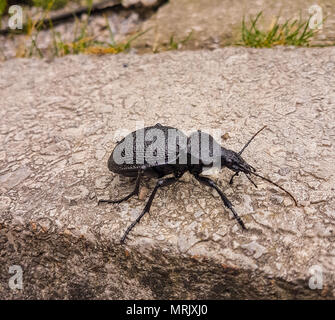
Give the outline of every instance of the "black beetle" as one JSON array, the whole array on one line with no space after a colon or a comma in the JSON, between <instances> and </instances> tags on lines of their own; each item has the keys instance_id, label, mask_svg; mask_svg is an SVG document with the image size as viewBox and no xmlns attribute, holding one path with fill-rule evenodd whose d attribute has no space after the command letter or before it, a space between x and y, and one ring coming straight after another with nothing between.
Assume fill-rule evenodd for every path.
<instances>
[{"instance_id":1,"label":"black beetle","mask_svg":"<svg viewBox=\"0 0 335 320\"><path fill-rule=\"evenodd\" d=\"M123 244L128 234L132 229L150 209L153 200L159 188L175 183L187 171L191 173L199 182L216 190L220 196L225 206L230 209L236 219L243 229L246 229L245 225L234 209L231 203L214 181L209 178L199 175L206 169L215 166L220 169L226 167L235 172L229 181L232 185L233 178L241 172L257 187L250 176L254 175L268 181L287 193L294 201L297 206L295 198L286 190L282 187L268 179L258 174L255 169L244 160L241 156L242 153L259 132L261 132L266 126L259 130L245 145L240 152L237 153L220 146L211 135L199 130L193 133L188 137L178 129L167 126L163 126L159 123L154 126L146 127L133 132L128 135L117 144L109 158L108 163L109 171L129 177L136 177L135 189L130 194L123 198L118 200L98 200L99 204L103 202L112 203L120 203L139 193L141 178L145 176L158 179L157 183L148 200L142 212L138 217L127 229L121 239ZM173 177L162 178L165 176L173 173Z\"/></svg>"}]
</instances>

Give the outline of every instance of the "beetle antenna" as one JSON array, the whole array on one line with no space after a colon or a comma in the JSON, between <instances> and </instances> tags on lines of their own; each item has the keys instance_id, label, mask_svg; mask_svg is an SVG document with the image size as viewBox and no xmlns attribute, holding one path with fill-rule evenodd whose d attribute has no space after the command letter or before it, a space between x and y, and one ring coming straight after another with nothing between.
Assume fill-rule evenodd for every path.
<instances>
[{"instance_id":1,"label":"beetle antenna","mask_svg":"<svg viewBox=\"0 0 335 320\"><path fill-rule=\"evenodd\" d=\"M258 187L248 174L246 174L246 176L251 183L257 188L258 188Z\"/></svg>"},{"instance_id":2,"label":"beetle antenna","mask_svg":"<svg viewBox=\"0 0 335 320\"><path fill-rule=\"evenodd\" d=\"M267 178L262 176L257 173L253 172L249 172L252 174L256 176L261 178L261 179L265 180L270 183L274 185L285 192L286 193L292 198L296 206L297 206L297 202L293 195L288 191L281 186Z\"/></svg>"},{"instance_id":3,"label":"beetle antenna","mask_svg":"<svg viewBox=\"0 0 335 320\"><path fill-rule=\"evenodd\" d=\"M266 125L263 127L251 137L251 138L244 146L238 154L239 155L243 154L242 153L251 142L265 127L266 129Z\"/></svg>"}]
</instances>

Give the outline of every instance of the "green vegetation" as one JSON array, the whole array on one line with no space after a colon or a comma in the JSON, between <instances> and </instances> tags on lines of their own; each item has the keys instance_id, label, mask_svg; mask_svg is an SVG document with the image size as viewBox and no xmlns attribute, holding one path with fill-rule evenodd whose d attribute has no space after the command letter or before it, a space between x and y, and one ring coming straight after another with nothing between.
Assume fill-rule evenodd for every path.
<instances>
[{"instance_id":1,"label":"green vegetation","mask_svg":"<svg viewBox=\"0 0 335 320\"><path fill-rule=\"evenodd\" d=\"M77 32L75 32L74 40L70 42L65 42L63 41L59 32L55 33L52 29L53 35L53 47L55 56L63 56L69 54L77 54L81 53L90 54L96 54L100 55L107 54L116 54L121 52L128 51L131 47L131 43L137 38L149 30L137 33L126 41L121 43L111 42L105 42L94 40L97 38L88 34L87 27L86 23L80 27L80 31L78 36L76 36Z\"/></svg>"},{"instance_id":2,"label":"green vegetation","mask_svg":"<svg viewBox=\"0 0 335 320\"><path fill-rule=\"evenodd\" d=\"M295 20L291 21L289 18L283 25L278 24L278 17L270 28L266 31L260 30L257 25L262 14L261 12L254 18L250 18L250 25L247 26L244 17L242 23L242 40L240 44L250 47L261 48L268 48L279 45L308 46L310 41L318 31L317 29L309 29L309 18L307 21Z\"/></svg>"},{"instance_id":3,"label":"green vegetation","mask_svg":"<svg viewBox=\"0 0 335 320\"><path fill-rule=\"evenodd\" d=\"M173 34L170 38L170 40L168 46L168 50L175 50L179 49L180 46L187 43L190 39L192 35L193 31L191 31L187 36L185 39L178 41L175 40Z\"/></svg>"},{"instance_id":4,"label":"green vegetation","mask_svg":"<svg viewBox=\"0 0 335 320\"><path fill-rule=\"evenodd\" d=\"M162 51L177 50L179 49L189 41L192 36L193 32L192 30L184 39L180 40L176 40L174 35L171 35L168 43L162 44L158 43L153 45L152 51L153 53L157 53Z\"/></svg>"},{"instance_id":5,"label":"green vegetation","mask_svg":"<svg viewBox=\"0 0 335 320\"><path fill-rule=\"evenodd\" d=\"M49 9L54 10L62 8L68 3L68 0L32 0L34 6L38 7L42 7L44 9Z\"/></svg>"},{"instance_id":6,"label":"green vegetation","mask_svg":"<svg viewBox=\"0 0 335 320\"><path fill-rule=\"evenodd\" d=\"M61 33L55 30L50 19L49 20L49 25L52 36L52 44L50 48L48 48L49 53L52 52L52 55L58 57L70 54L78 54L82 53L87 54L116 54L121 52L128 51L131 47L131 43L136 39L145 33L150 30L148 29L142 32L139 32L132 36L124 42L116 42L106 16L106 24L110 34L110 41L96 41L97 35L93 35L89 30L88 26L88 22L90 15L89 11L86 19L83 21L76 19L73 35L73 39L70 41L65 41L62 37ZM38 38L42 25L42 20L46 18L50 9L46 9L44 14L40 22L29 21L27 31L27 36L31 38L31 43L28 47L19 49L17 52L17 57L30 57L35 56L44 57L46 52L40 49L38 45Z\"/></svg>"},{"instance_id":7,"label":"green vegetation","mask_svg":"<svg viewBox=\"0 0 335 320\"><path fill-rule=\"evenodd\" d=\"M1 17L5 12L5 10L7 6L7 1L5 0L0 0L0 20L1 18ZM0 27L1 25L1 21L0 22Z\"/></svg>"}]
</instances>

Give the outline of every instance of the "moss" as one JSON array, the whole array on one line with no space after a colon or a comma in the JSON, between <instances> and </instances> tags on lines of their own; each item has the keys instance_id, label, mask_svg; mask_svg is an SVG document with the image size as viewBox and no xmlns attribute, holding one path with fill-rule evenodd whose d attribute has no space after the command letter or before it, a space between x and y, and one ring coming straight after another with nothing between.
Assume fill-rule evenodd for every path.
<instances>
[{"instance_id":1,"label":"moss","mask_svg":"<svg viewBox=\"0 0 335 320\"><path fill-rule=\"evenodd\" d=\"M4 14L7 6L7 1L5 0L0 0L0 17Z\"/></svg>"}]
</instances>

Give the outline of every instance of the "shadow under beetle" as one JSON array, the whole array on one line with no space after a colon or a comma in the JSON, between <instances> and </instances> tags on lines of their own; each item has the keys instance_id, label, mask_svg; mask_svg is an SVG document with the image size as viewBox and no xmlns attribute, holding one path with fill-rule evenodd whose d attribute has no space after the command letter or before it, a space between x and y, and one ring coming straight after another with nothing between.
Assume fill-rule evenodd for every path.
<instances>
[{"instance_id":1,"label":"shadow under beetle","mask_svg":"<svg viewBox=\"0 0 335 320\"><path fill-rule=\"evenodd\" d=\"M235 172L228 183L233 184L233 178L241 172L244 173L252 184L257 187L251 178L251 174L271 183L287 193L293 200L296 206L297 202L291 193L269 179L256 173L256 169L247 163L241 156L242 153L259 132L260 133L266 126L261 129L255 134L251 138L238 153L220 146L211 135L199 130L193 133L188 137L178 129L167 126L163 126L159 123L154 126L142 128L129 134L117 144L109 158L108 163L109 171L129 177L136 177L135 188L130 194L123 198L118 200L99 200L98 204L105 202L110 203L120 203L139 193L141 178L144 176L158 179L157 183L148 200L142 212L138 217L127 229L121 239L123 245L128 234L133 228L150 209L154 198L159 188L170 185L178 181L185 172L189 172L201 183L216 190L220 196L225 206L232 212L234 217L244 230L246 229L245 225L233 207L231 202L219 188L215 182L209 178L201 175L204 170L216 166L220 169L226 167ZM173 173L172 177L163 177Z\"/></svg>"}]
</instances>

